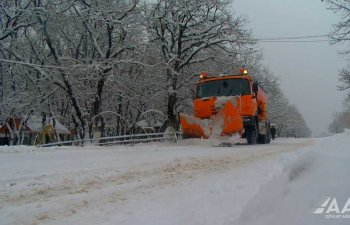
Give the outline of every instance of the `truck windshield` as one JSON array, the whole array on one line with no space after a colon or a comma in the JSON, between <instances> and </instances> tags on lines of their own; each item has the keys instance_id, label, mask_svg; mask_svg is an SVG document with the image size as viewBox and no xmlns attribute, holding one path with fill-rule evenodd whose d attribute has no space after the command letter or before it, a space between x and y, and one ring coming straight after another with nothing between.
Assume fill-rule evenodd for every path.
<instances>
[{"instance_id":1,"label":"truck windshield","mask_svg":"<svg viewBox=\"0 0 350 225\"><path fill-rule=\"evenodd\" d=\"M197 90L197 98L201 98L217 96L230 96L245 95L249 95L250 93L250 89L249 85L248 80L244 79L227 79L223 80L217 80L205 82L198 85Z\"/></svg>"}]
</instances>

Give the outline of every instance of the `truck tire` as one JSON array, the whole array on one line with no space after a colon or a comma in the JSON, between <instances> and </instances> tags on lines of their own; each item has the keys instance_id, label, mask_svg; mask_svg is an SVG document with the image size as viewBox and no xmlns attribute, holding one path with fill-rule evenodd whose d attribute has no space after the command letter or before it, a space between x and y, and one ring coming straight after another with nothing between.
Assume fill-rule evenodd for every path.
<instances>
[{"instance_id":1,"label":"truck tire","mask_svg":"<svg viewBox=\"0 0 350 225\"><path fill-rule=\"evenodd\" d=\"M257 130L255 126L251 127L247 130L246 139L247 137L247 143L250 145L256 144L257 140Z\"/></svg>"},{"instance_id":2,"label":"truck tire","mask_svg":"<svg viewBox=\"0 0 350 225\"><path fill-rule=\"evenodd\" d=\"M258 137L257 142L260 144L265 144L265 135L259 134Z\"/></svg>"},{"instance_id":3,"label":"truck tire","mask_svg":"<svg viewBox=\"0 0 350 225\"><path fill-rule=\"evenodd\" d=\"M265 144L270 143L269 136L268 134L264 135L259 135L258 139L258 143L263 144Z\"/></svg>"},{"instance_id":4,"label":"truck tire","mask_svg":"<svg viewBox=\"0 0 350 225\"><path fill-rule=\"evenodd\" d=\"M268 123L267 126L266 143L270 143L271 139L270 127L270 123Z\"/></svg>"},{"instance_id":5,"label":"truck tire","mask_svg":"<svg viewBox=\"0 0 350 225\"><path fill-rule=\"evenodd\" d=\"M271 135L269 130L268 132L267 135L267 142L265 143L270 143L271 139Z\"/></svg>"},{"instance_id":6,"label":"truck tire","mask_svg":"<svg viewBox=\"0 0 350 225\"><path fill-rule=\"evenodd\" d=\"M266 133L264 134L259 134L258 137L258 143L265 144L270 143L270 128L269 123L266 123Z\"/></svg>"}]
</instances>

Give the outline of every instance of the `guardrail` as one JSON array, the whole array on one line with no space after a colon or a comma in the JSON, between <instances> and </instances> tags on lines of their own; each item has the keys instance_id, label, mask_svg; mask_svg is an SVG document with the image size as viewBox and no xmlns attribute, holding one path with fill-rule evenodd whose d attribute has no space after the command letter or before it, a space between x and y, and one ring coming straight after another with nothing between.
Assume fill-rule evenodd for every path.
<instances>
[{"instance_id":1,"label":"guardrail","mask_svg":"<svg viewBox=\"0 0 350 225\"><path fill-rule=\"evenodd\" d=\"M165 133L156 133L138 134L134 134L117 136L105 137L90 139L79 140L69 141L64 141L39 145L36 146L39 147L60 146L71 145L81 145L85 143L87 143L100 146L104 145L123 144L130 144L143 143L159 141L172 141L177 142L179 136L183 133L179 132L167 132Z\"/></svg>"}]
</instances>

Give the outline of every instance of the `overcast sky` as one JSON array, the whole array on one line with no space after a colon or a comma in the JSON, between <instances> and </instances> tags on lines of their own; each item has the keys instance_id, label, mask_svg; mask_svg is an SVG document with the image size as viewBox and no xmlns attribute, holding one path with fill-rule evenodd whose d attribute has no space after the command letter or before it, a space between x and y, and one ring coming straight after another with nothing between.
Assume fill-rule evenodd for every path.
<instances>
[{"instance_id":1,"label":"overcast sky","mask_svg":"<svg viewBox=\"0 0 350 225\"><path fill-rule=\"evenodd\" d=\"M345 93L337 90L339 70L346 66L346 58L337 53L343 46L339 45L331 46L326 42L319 42L317 43L259 43L264 55L264 64L268 66L275 76L279 77L281 86L291 103L296 105L304 117L313 134L317 135L326 130L330 122L333 112L341 110L343 101L345 97ZM286 37L317 35L329 34L332 25L338 21L338 17L330 11L326 9L326 5L319 0L234 0L234 10L235 14L245 15L250 20L249 27L253 32L255 38Z\"/></svg>"}]
</instances>

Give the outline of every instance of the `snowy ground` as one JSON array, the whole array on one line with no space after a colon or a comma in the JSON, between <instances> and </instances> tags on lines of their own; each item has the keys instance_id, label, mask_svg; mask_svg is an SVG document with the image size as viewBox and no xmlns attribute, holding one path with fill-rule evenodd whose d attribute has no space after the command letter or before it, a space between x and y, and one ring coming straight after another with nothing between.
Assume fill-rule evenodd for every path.
<instances>
[{"instance_id":1,"label":"snowy ground","mask_svg":"<svg viewBox=\"0 0 350 225\"><path fill-rule=\"evenodd\" d=\"M343 133L319 140L317 144L299 159L289 166L284 169L283 173L279 175L262 187L259 193L250 202L245 208L239 219L235 224L248 225L259 225L276 224L299 225L303 224L314 225L321 225L325 224L330 225L350 225L350 129Z\"/></svg>"},{"instance_id":2,"label":"snowy ground","mask_svg":"<svg viewBox=\"0 0 350 225\"><path fill-rule=\"evenodd\" d=\"M337 139L345 140L343 146L349 146L350 132L326 139L283 139L277 140L268 145L238 145L231 147L212 147L207 143L201 141L195 144L188 141L170 144L141 144L134 146L123 146L70 148L0 147L0 224L27 224L31 225L44 224L141 224L145 225L210 224L257 224L256 219L260 217L257 205L262 208L262 201L267 202L272 211L264 211L265 218L261 224L271 224L279 205L274 203L271 194L277 193L279 198L283 199L283 189L287 184L284 178L295 167L298 157L309 159L319 147L323 149ZM279 187L269 187L270 183L278 183ZM317 204L323 196L315 196ZM286 212L282 210L278 218L283 217ZM319 160L329 157L320 155ZM277 206L272 208L271 203ZM303 181L298 187L307 181ZM327 193L330 197L333 193Z\"/></svg>"}]
</instances>

